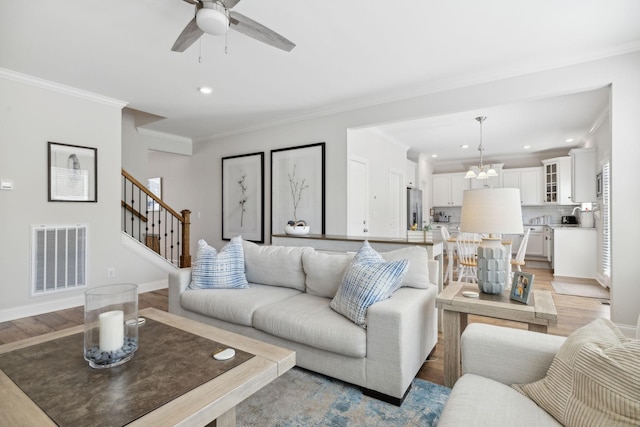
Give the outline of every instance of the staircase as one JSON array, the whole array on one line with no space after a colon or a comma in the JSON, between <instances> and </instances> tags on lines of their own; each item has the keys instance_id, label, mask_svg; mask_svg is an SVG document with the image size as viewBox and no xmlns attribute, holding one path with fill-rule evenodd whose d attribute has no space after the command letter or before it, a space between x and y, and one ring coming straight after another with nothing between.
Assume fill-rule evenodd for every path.
<instances>
[{"instance_id":1,"label":"staircase","mask_svg":"<svg viewBox=\"0 0 640 427\"><path fill-rule=\"evenodd\" d=\"M190 210L182 210L179 214L159 198L149 191L145 186L124 170L122 170L122 219L121 223L122 231L133 239L139 242L176 267L182 268L191 266L190 245Z\"/></svg>"}]
</instances>

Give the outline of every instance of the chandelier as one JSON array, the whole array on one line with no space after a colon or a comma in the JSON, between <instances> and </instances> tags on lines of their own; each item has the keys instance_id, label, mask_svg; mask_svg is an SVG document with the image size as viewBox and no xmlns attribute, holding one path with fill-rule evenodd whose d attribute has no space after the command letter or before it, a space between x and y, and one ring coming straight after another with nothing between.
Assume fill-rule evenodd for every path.
<instances>
[{"instance_id":1,"label":"chandelier","mask_svg":"<svg viewBox=\"0 0 640 427\"><path fill-rule=\"evenodd\" d=\"M488 165L483 165L483 152L484 150L482 142L482 123L486 120L486 116L479 116L474 119L480 123L480 143L478 147L478 151L480 152L480 165L470 167L468 171L465 176L465 178L489 179L489 177L493 177L498 176L497 172L492 168ZM474 168L478 170L478 174L474 173Z\"/></svg>"}]
</instances>

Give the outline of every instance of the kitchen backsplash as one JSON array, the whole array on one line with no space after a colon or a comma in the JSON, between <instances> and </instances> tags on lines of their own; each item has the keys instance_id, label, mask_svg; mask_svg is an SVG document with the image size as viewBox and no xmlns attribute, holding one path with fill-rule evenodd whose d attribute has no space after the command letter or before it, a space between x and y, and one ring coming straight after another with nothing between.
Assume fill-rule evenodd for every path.
<instances>
[{"instance_id":1,"label":"kitchen backsplash","mask_svg":"<svg viewBox=\"0 0 640 427\"><path fill-rule=\"evenodd\" d=\"M561 206L553 205L546 205L544 206L526 206L522 207L523 224L531 224L538 223L543 224L547 216L550 224L560 224L562 215L571 215L575 205L565 205ZM442 213L449 218L448 223L460 224L461 209L459 206L454 208L437 208L436 213ZM542 218L540 222L536 222L536 218ZM432 223L434 218L429 218Z\"/></svg>"}]
</instances>

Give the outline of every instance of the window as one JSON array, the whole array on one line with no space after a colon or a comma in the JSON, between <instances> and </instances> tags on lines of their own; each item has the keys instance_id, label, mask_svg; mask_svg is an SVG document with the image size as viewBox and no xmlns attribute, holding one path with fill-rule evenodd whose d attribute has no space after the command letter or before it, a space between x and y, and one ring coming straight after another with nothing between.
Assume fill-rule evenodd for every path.
<instances>
[{"instance_id":1,"label":"window","mask_svg":"<svg viewBox=\"0 0 640 427\"><path fill-rule=\"evenodd\" d=\"M603 165L602 178L602 205L601 210L603 234L602 243L602 269L603 275L607 278L611 277L610 243L610 166L608 162Z\"/></svg>"}]
</instances>

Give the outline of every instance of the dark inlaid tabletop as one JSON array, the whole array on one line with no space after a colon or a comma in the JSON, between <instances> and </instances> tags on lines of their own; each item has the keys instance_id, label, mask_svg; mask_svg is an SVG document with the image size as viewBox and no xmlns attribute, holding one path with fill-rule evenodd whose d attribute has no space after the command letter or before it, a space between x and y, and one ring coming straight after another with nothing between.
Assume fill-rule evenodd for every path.
<instances>
[{"instance_id":1,"label":"dark inlaid tabletop","mask_svg":"<svg viewBox=\"0 0 640 427\"><path fill-rule=\"evenodd\" d=\"M218 361L212 358L212 352L228 346L147 318L146 324L139 328L139 347L132 359L124 364L113 368L93 370L83 358L83 333L76 334L24 348L0 355L0 368L59 426L120 426L125 425L250 359L253 355L236 349L236 356L226 361Z\"/></svg>"}]
</instances>

